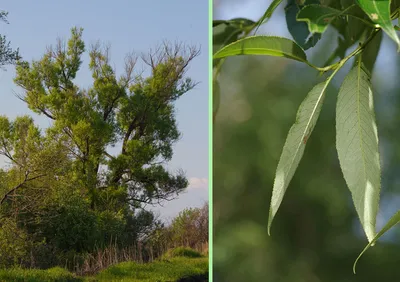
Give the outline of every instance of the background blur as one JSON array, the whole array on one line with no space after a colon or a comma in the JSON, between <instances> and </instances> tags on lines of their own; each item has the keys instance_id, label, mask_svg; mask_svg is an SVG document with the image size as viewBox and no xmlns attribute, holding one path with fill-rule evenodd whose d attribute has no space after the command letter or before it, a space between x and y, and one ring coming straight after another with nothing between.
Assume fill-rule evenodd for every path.
<instances>
[{"instance_id":1,"label":"background blur","mask_svg":"<svg viewBox=\"0 0 400 282\"><path fill-rule=\"evenodd\" d=\"M353 59L336 75L331 84L317 125L309 141L302 160L273 223L270 238L267 233L268 212L276 167L289 129L294 121L298 106L315 84L325 79L308 66L282 58L275 58L263 56L246 56L226 59L219 78L221 89L221 104L214 126L213 163L214 251L214 282L229 281L320 282L339 281L343 282L372 281L400 281L400 230L396 227L389 232L359 260L356 276L351 272L354 261L367 243L353 206L351 196L342 175L335 146L335 107L337 92L345 76L353 63ZM392 41L385 34L372 78L381 154L382 170L382 192L377 226L378 231L400 207L400 58ZM214 0L214 19L227 19L242 17L257 20L264 13L271 1L259 0ZM321 67L336 46L337 34L330 28L316 46L306 52L311 62ZM286 26L284 15L285 0L267 24L260 29L258 34L278 35L291 38Z\"/></svg>"}]
</instances>

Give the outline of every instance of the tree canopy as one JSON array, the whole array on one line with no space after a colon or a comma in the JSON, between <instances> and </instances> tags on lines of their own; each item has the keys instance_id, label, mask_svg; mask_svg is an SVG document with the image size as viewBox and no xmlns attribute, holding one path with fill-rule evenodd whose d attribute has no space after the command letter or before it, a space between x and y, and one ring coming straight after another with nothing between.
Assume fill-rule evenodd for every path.
<instances>
[{"instance_id":1,"label":"tree canopy","mask_svg":"<svg viewBox=\"0 0 400 282\"><path fill-rule=\"evenodd\" d=\"M30 116L21 116L12 121L6 116L0 116L0 154L6 158L9 165L0 171L0 213L3 218L11 221L0 222L3 227L15 223L19 233L28 236L34 244L40 245L42 249L50 245L59 250L89 251L96 246L107 244L112 239L128 243L140 237L141 232L156 223L152 213L144 209L146 204L157 204L174 198L187 187L188 182L183 171L169 171L167 165L173 155L173 147L180 137L175 115L175 102L197 84L185 75L190 63L199 53L198 47L164 43L147 55L137 56L130 54L126 56L123 73L118 77L111 65L110 47L95 43L89 49L89 67L93 80L92 86L87 89L78 86L75 81L83 62L83 55L87 49L82 37L84 29L72 27L70 39L65 43L60 39L55 46L48 48L40 60L29 61L17 60L15 82L24 91L17 95L32 111L49 119L51 125L45 129L39 128ZM140 57L151 72L148 77L136 72L136 63ZM5 241L4 246L13 241L12 235Z\"/></svg>"}]
</instances>

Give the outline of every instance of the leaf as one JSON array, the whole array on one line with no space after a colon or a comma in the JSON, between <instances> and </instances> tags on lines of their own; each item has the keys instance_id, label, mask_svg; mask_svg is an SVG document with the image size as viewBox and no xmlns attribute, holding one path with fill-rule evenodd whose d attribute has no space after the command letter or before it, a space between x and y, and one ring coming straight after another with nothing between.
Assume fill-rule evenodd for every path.
<instances>
[{"instance_id":1,"label":"leaf","mask_svg":"<svg viewBox=\"0 0 400 282\"><path fill-rule=\"evenodd\" d=\"M280 4L283 0L273 0L271 4L270 4L268 8L258 22L256 30L258 30L258 29L261 25L266 23L272 15L275 10Z\"/></svg>"},{"instance_id":2,"label":"leaf","mask_svg":"<svg viewBox=\"0 0 400 282\"><path fill-rule=\"evenodd\" d=\"M306 6L302 9L300 11L297 15L297 21L302 21L307 22L310 33L324 33L328 26L342 11L325 6L318 5L314 4L315 5L310 5Z\"/></svg>"},{"instance_id":3,"label":"leaf","mask_svg":"<svg viewBox=\"0 0 400 282\"><path fill-rule=\"evenodd\" d=\"M213 51L214 53L224 46L228 44L237 40L240 33L240 30L233 26L223 23L213 28Z\"/></svg>"},{"instance_id":4,"label":"leaf","mask_svg":"<svg viewBox=\"0 0 400 282\"><path fill-rule=\"evenodd\" d=\"M339 91L336 112L336 138L338 155L341 168L348 187L351 192L354 204L364 230L370 243L375 235L376 216L378 211L380 187L380 178L381 172L378 145L378 136L374 113L373 98L369 76L360 60L358 65L353 68L346 77Z\"/></svg>"},{"instance_id":5,"label":"leaf","mask_svg":"<svg viewBox=\"0 0 400 282\"><path fill-rule=\"evenodd\" d=\"M379 24L383 30L387 33L387 35L395 41L398 46L398 50L400 51L400 41L394 28L391 21L390 8L390 0L357 0L359 5L374 23Z\"/></svg>"},{"instance_id":6,"label":"leaf","mask_svg":"<svg viewBox=\"0 0 400 282\"><path fill-rule=\"evenodd\" d=\"M251 36L239 40L224 47L214 54L214 59L228 57L228 56L245 55L266 55L271 56L284 57L303 62L307 62L306 54L304 52L301 47L291 40L285 38L273 36Z\"/></svg>"},{"instance_id":7,"label":"leaf","mask_svg":"<svg viewBox=\"0 0 400 282\"><path fill-rule=\"evenodd\" d=\"M360 56L363 64L370 74L372 74L373 68L375 64L380 48L382 40L383 34L384 33L380 32L375 35L375 37L368 44ZM355 61L355 66L357 63L357 61Z\"/></svg>"},{"instance_id":8,"label":"leaf","mask_svg":"<svg viewBox=\"0 0 400 282\"><path fill-rule=\"evenodd\" d=\"M338 37L338 45L335 51L331 55L327 61L324 66L330 65L337 56L342 60L345 56L348 49L358 41L359 41L362 35L370 34L373 28L366 24L370 21L368 17L358 5L354 5L354 0L342 0L335 3L341 6L336 8L343 10L341 11L346 10L345 17L336 17L330 24L338 31L341 36ZM371 21L371 26L373 24Z\"/></svg>"},{"instance_id":9,"label":"leaf","mask_svg":"<svg viewBox=\"0 0 400 282\"><path fill-rule=\"evenodd\" d=\"M223 47L237 40L242 33L245 29L250 28L256 23L251 20L243 18L236 18L229 20L217 20L213 21L213 54L219 50ZM218 60L214 60L213 63L214 67L218 62Z\"/></svg>"},{"instance_id":10,"label":"leaf","mask_svg":"<svg viewBox=\"0 0 400 282\"><path fill-rule=\"evenodd\" d=\"M396 10L400 8L400 0L393 0L391 1L390 10L391 14L395 12Z\"/></svg>"},{"instance_id":11,"label":"leaf","mask_svg":"<svg viewBox=\"0 0 400 282\"><path fill-rule=\"evenodd\" d=\"M394 214L382 229L380 232L378 232L371 242L366 246L357 258L353 266L353 272L356 273L355 269L358 261L361 257L370 247L375 245L376 241L381 237L388 231L400 222L400 210Z\"/></svg>"},{"instance_id":12,"label":"leaf","mask_svg":"<svg viewBox=\"0 0 400 282\"><path fill-rule=\"evenodd\" d=\"M317 0L310 0L302 1L301 5L299 5L297 0L289 0L287 5L285 8L285 13L287 26L290 33L295 41L305 50L306 50L316 45L320 38L321 38L321 34L311 34L306 23L305 22L297 21L297 15L300 10L305 5L313 4L317 4L320 2Z\"/></svg>"},{"instance_id":13,"label":"leaf","mask_svg":"<svg viewBox=\"0 0 400 282\"><path fill-rule=\"evenodd\" d=\"M251 20L243 18L237 18L229 20L213 20L213 39L214 53L224 46L237 40L239 36L245 29L255 25L255 22Z\"/></svg>"},{"instance_id":14,"label":"leaf","mask_svg":"<svg viewBox=\"0 0 400 282\"><path fill-rule=\"evenodd\" d=\"M297 113L296 120L290 129L277 167L274 183L270 207L268 225L268 232L270 235L270 230L272 222L278 210L288 186L299 164L304 152L306 144L314 128L319 116L325 96L326 89L334 74L334 72L326 81L318 84L311 90L301 104Z\"/></svg>"},{"instance_id":15,"label":"leaf","mask_svg":"<svg viewBox=\"0 0 400 282\"><path fill-rule=\"evenodd\" d=\"M219 83L215 78L213 81L213 119L215 122L216 115L218 111L220 103L220 87Z\"/></svg>"},{"instance_id":16,"label":"leaf","mask_svg":"<svg viewBox=\"0 0 400 282\"><path fill-rule=\"evenodd\" d=\"M356 270L356 265L358 261L361 257L370 247L375 245L376 241L389 230L393 227L400 222L400 211L399 209L391 218L382 229L364 249L360 254L354 263L353 268L353 272L356 273L355 268Z\"/></svg>"}]
</instances>

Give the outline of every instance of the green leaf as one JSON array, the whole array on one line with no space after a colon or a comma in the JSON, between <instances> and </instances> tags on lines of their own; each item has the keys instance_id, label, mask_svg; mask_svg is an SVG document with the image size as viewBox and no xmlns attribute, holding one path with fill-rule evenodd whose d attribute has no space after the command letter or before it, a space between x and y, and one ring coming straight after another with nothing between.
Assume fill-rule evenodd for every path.
<instances>
[{"instance_id":1,"label":"green leaf","mask_svg":"<svg viewBox=\"0 0 400 282\"><path fill-rule=\"evenodd\" d=\"M218 111L220 103L220 87L219 83L215 78L213 81L213 119L215 120L216 115Z\"/></svg>"},{"instance_id":2,"label":"green leaf","mask_svg":"<svg viewBox=\"0 0 400 282\"><path fill-rule=\"evenodd\" d=\"M306 23L305 22L297 21L297 15L300 10L306 5L313 4L319 4L319 0L311 0L301 1L302 3L298 4L300 1L294 0L289 0L287 5L285 8L285 13L287 26L290 33L295 41L305 50L306 50L316 45L320 38L321 38L321 34L317 33L315 34L311 34Z\"/></svg>"},{"instance_id":3,"label":"green leaf","mask_svg":"<svg viewBox=\"0 0 400 282\"><path fill-rule=\"evenodd\" d=\"M274 183L269 213L268 226L269 235L272 222L278 210L288 186L301 160L308 140L314 128L319 116L325 96L326 89L333 76L334 72L326 81L318 84L311 90L301 104L297 113L296 120L290 129L277 167Z\"/></svg>"},{"instance_id":4,"label":"green leaf","mask_svg":"<svg viewBox=\"0 0 400 282\"><path fill-rule=\"evenodd\" d=\"M356 273L356 265L358 261L361 257L370 247L375 245L376 241L384 234L393 227L400 222L400 210L398 211L397 211L395 215L392 216L392 217L386 224L382 229L364 249L360 254L356 260L353 266L353 272Z\"/></svg>"},{"instance_id":5,"label":"green leaf","mask_svg":"<svg viewBox=\"0 0 400 282\"><path fill-rule=\"evenodd\" d=\"M285 38L273 36L251 36L239 40L224 47L214 54L214 59L222 58L230 56L243 55L266 55L271 56L284 57L303 62L307 62L306 54L304 52L301 47L291 40Z\"/></svg>"},{"instance_id":6,"label":"green leaf","mask_svg":"<svg viewBox=\"0 0 400 282\"><path fill-rule=\"evenodd\" d=\"M237 40L241 33L248 28L250 28L255 25L255 22L251 20L243 18L237 18L229 20L213 20L213 51L214 53L224 46Z\"/></svg>"},{"instance_id":7,"label":"green leaf","mask_svg":"<svg viewBox=\"0 0 400 282\"><path fill-rule=\"evenodd\" d=\"M275 10L280 4L283 1L281 0L273 0L271 4L270 4L268 8L258 22L256 30L257 29L261 26L261 25L266 23L272 15Z\"/></svg>"},{"instance_id":8,"label":"green leaf","mask_svg":"<svg viewBox=\"0 0 400 282\"><path fill-rule=\"evenodd\" d=\"M297 15L297 21L302 21L307 22L310 33L324 33L328 26L342 11L325 6L318 5L314 4L315 5L310 5L306 6L302 9L300 11Z\"/></svg>"},{"instance_id":9,"label":"green leaf","mask_svg":"<svg viewBox=\"0 0 400 282\"><path fill-rule=\"evenodd\" d=\"M336 17L330 24L342 35L338 37L338 45L335 51L331 55L325 64L325 66L331 64L336 57L343 59L345 56L347 50L353 45L360 40L361 36L370 34L373 24L368 17L358 5L354 5L354 0L341 0L340 2L336 2L337 8L342 10L342 11L346 10L345 17Z\"/></svg>"},{"instance_id":10,"label":"green leaf","mask_svg":"<svg viewBox=\"0 0 400 282\"><path fill-rule=\"evenodd\" d=\"M400 41L395 30L391 21L390 8L390 0L357 0L359 5L374 23L378 24L387 34L390 37L395 41L398 46L398 50L400 51Z\"/></svg>"},{"instance_id":11,"label":"green leaf","mask_svg":"<svg viewBox=\"0 0 400 282\"><path fill-rule=\"evenodd\" d=\"M375 35L375 37L368 44L360 56L363 64L370 74L372 74L373 68L375 64L380 48L382 40L383 34L384 33L380 32ZM357 61L355 61L355 66L357 63Z\"/></svg>"},{"instance_id":12,"label":"green leaf","mask_svg":"<svg viewBox=\"0 0 400 282\"><path fill-rule=\"evenodd\" d=\"M376 219L379 204L380 182L381 171L379 158L377 126L376 126L373 103L373 96L371 88L369 75L365 70L360 60L358 63L349 73L346 77L339 91L336 112L336 138L338 155L341 168L348 187L351 192L354 204L364 230L370 243L376 233L375 229Z\"/></svg>"},{"instance_id":13,"label":"green leaf","mask_svg":"<svg viewBox=\"0 0 400 282\"><path fill-rule=\"evenodd\" d=\"M213 20L213 54L219 50L223 47L237 40L243 33L245 29L252 28L255 24L255 22L251 20L243 18L237 18L229 20ZM213 63L214 67L218 62L218 60L214 60Z\"/></svg>"},{"instance_id":14,"label":"green leaf","mask_svg":"<svg viewBox=\"0 0 400 282\"><path fill-rule=\"evenodd\" d=\"M237 40L241 32L237 27L232 26L225 23L223 23L213 28L213 51L214 53L224 46Z\"/></svg>"},{"instance_id":15,"label":"green leaf","mask_svg":"<svg viewBox=\"0 0 400 282\"><path fill-rule=\"evenodd\" d=\"M390 10L391 14L395 12L396 10L400 8L400 0L393 0L391 1ZM397 17L399 16L397 13Z\"/></svg>"}]
</instances>

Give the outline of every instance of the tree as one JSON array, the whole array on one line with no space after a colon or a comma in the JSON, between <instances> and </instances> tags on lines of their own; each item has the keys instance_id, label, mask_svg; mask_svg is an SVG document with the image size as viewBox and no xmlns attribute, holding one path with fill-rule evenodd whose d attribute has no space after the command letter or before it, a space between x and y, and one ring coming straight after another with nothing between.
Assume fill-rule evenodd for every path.
<instances>
[{"instance_id":1,"label":"tree","mask_svg":"<svg viewBox=\"0 0 400 282\"><path fill-rule=\"evenodd\" d=\"M298 110L296 120L289 132L276 170L269 213L268 233L274 218L281 204L286 191L302 158L306 145L317 122L326 95L326 91L336 73L351 59L354 58L353 67L346 77L339 91L336 107L336 146L343 175L354 201L355 208L369 243L366 249L391 227L400 221L400 214L396 213L380 233L376 233L376 219L378 212L381 183L381 171L378 144L378 137L371 83L370 79L380 47L383 31L392 39L400 51L400 41L396 31L400 28L392 24L392 20L399 19L399 1L288 1L285 10L286 25L294 40L273 36L248 36L254 31L267 22L282 1L276 0L269 7L258 21L240 18L227 20L215 20L213 24L214 40L214 100L216 104L213 116L217 115L220 91L219 84L219 74L227 58L240 55L263 55L288 58L305 64L316 70L322 75L329 73L325 80L314 87L306 97ZM317 44L330 25L338 34L338 45L321 68L308 61L305 50L312 48L317 48ZM351 52L346 52L359 41L359 45ZM331 63L337 59L337 63Z\"/></svg>"},{"instance_id":2,"label":"tree","mask_svg":"<svg viewBox=\"0 0 400 282\"><path fill-rule=\"evenodd\" d=\"M156 204L173 199L188 186L188 182L182 170L171 172L166 168L173 155L173 146L180 138L175 116L175 102L196 85L186 74L189 64L200 53L196 47L179 44L172 45L166 42L148 54L140 57L151 70L148 77L135 73L135 66L139 57L130 54L126 56L123 74L118 77L110 62L110 47L97 44L91 46L89 67L93 78L93 85L88 89L81 88L74 82L82 63L82 57L86 49L82 37L83 29L73 28L67 44L58 39L56 47L50 47L40 60L30 62L19 60L16 65L15 83L24 90L18 97L33 111L48 118L51 124L47 129L38 128L30 116L21 116L13 120L0 115L0 153L9 163L0 172L0 227L13 224L33 243L26 247L19 257L19 264L25 260L42 267L68 263L72 266L74 256L117 242L119 247L125 247L139 240L152 230L157 221L152 212L144 210L147 204ZM22 254L30 254L32 258L21 258Z\"/></svg>"},{"instance_id":3,"label":"tree","mask_svg":"<svg viewBox=\"0 0 400 282\"><path fill-rule=\"evenodd\" d=\"M14 64L21 58L19 54L19 49L15 50L14 50L10 47L10 43L11 42L7 41L6 36L2 35L0 35L0 67L11 64ZM8 24L8 22L7 18L8 12L4 11L0 11L0 21L2 21Z\"/></svg>"},{"instance_id":4,"label":"tree","mask_svg":"<svg viewBox=\"0 0 400 282\"><path fill-rule=\"evenodd\" d=\"M174 102L194 87L195 83L185 76L189 63L200 53L195 47L189 47L179 44L172 47L165 43L147 56L142 56L143 60L151 69L151 77L134 76L134 70L137 58L131 54L126 57L124 74L118 78L110 64L109 46L103 48L98 44L91 47L90 54L90 68L94 82L92 87L86 90L75 85L74 80L82 62L81 57L85 50L85 45L82 39L82 29L73 28L71 36L66 47L59 39L57 46L48 50L41 60L30 63L22 61L17 64L15 82L25 90L19 98L27 103L30 109L49 118L54 124L47 130L47 138L62 142L69 155L73 167L72 180L86 191L86 196L89 197L92 208L107 206L106 196L118 191L123 194L122 199L133 207L138 207L141 203L152 204L169 199L187 187L187 180L182 172L171 174L163 165L170 160L173 154L172 145L181 137L176 125L174 109ZM120 144L121 149L117 155L113 155L107 150Z\"/></svg>"}]
</instances>

